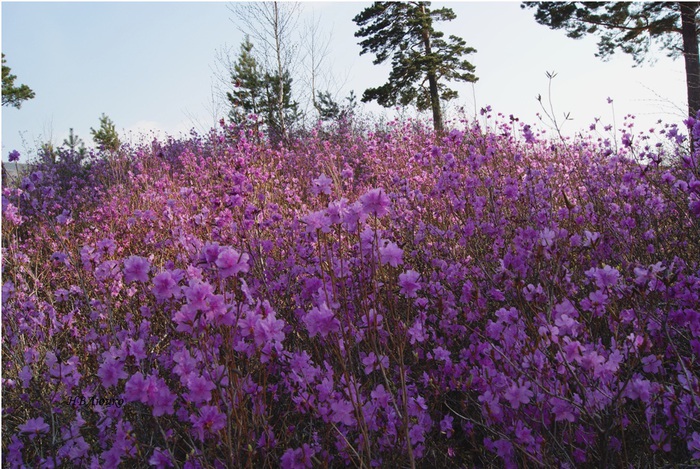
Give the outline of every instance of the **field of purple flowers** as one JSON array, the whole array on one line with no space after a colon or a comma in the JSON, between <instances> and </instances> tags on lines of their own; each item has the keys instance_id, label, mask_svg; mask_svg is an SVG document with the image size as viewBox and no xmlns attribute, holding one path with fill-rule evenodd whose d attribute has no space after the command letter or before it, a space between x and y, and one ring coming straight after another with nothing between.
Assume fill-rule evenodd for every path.
<instances>
[{"instance_id":1,"label":"field of purple flowers","mask_svg":"<svg viewBox=\"0 0 700 469\"><path fill-rule=\"evenodd\" d=\"M57 163L38 163L17 188L4 187L2 201L2 460L3 467L252 467L651 467L700 461L700 152L690 155L684 129L671 126L635 137L626 129L620 146L594 135L555 141L514 120L463 123L443 138L416 123L391 123L382 131L319 130L283 148L274 148L245 129L224 125L206 135L154 143L81 162L64 152ZM688 124L700 147L700 121Z\"/></svg>"}]
</instances>

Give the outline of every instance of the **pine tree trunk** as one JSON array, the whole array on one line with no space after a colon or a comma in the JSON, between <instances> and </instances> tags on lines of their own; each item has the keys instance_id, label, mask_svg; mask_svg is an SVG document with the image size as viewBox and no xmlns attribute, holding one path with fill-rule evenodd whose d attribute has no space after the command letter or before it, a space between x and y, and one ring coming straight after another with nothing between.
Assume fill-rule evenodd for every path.
<instances>
[{"instance_id":1,"label":"pine tree trunk","mask_svg":"<svg viewBox=\"0 0 700 469\"><path fill-rule=\"evenodd\" d=\"M434 128L436 132L441 133L443 130L442 114L437 83L437 79L434 72L430 72L428 75L430 93L434 124Z\"/></svg>"},{"instance_id":2,"label":"pine tree trunk","mask_svg":"<svg viewBox=\"0 0 700 469\"><path fill-rule=\"evenodd\" d=\"M440 99L437 82L437 77L434 69L427 72L429 85L430 99L433 116L434 126L434 130L438 133L442 133L443 129L442 114L441 110ZM422 34L426 57L429 56L432 52L429 30L424 28ZM421 8L423 15L427 15L424 3Z\"/></svg>"},{"instance_id":3,"label":"pine tree trunk","mask_svg":"<svg viewBox=\"0 0 700 469\"><path fill-rule=\"evenodd\" d=\"M682 26L683 50L685 62L688 102L688 112L691 117L695 117L700 107L700 62L698 48L698 33L695 22L695 16L697 11L700 6L700 2L680 2L680 6Z\"/></svg>"}]
</instances>

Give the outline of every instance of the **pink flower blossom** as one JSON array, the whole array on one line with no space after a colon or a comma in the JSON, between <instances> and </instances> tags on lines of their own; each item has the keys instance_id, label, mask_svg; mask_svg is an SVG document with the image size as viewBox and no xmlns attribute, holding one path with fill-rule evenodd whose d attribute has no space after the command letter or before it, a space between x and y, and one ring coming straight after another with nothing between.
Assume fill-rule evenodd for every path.
<instances>
[{"instance_id":1,"label":"pink flower blossom","mask_svg":"<svg viewBox=\"0 0 700 469\"><path fill-rule=\"evenodd\" d=\"M325 194L330 195L331 191L332 179L328 178L325 174L321 174L318 178L312 180L311 190L314 195Z\"/></svg>"},{"instance_id":2,"label":"pink flower blossom","mask_svg":"<svg viewBox=\"0 0 700 469\"><path fill-rule=\"evenodd\" d=\"M421 289L420 282L419 284L418 280L420 276L419 273L413 270L409 270L399 275L399 282L400 290L402 294L409 298L415 298L417 295L417 291Z\"/></svg>"},{"instance_id":3,"label":"pink flower blossom","mask_svg":"<svg viewBox=\"0 0 700 469\"><path fill-rule=\"evenodd\" d=\"M224 428L226 424L226 415L222 414L215 406L206 405L199 409L198 415L194 414L189 418L193 425L192 429L199 440L203 442L206 438L206 435L214 435Z\"/></svg>"},{"instance_id":4,"label":"pink flower blossom","mask_svg":"<svg viewBox=\"0 0 700 469\"><path fill-rule=\"evenodd\" d=\"M313 337L319 334L323 337L325 337L329 334L340 330L340 323L330 308L323 302L319 307L315 307L305 316L303 320L306 325L310 337Z\"/></svg>"},{"instance_id":5,"label":"pink flower blossom","mask_svg":"<svg viewBox=\"0 0 700 469\"><path fill-rule=\"evenodd\" d=\"M50 426L45 422L42 416L37 418L27 420L24 424L19 425L19 429L22 433L26 433L30 434L32 438L41 433L48 433Z\"/></svg>"},{"instance_id":6,"label":"pink flower blossom","mask_svg":"<svg viewBox=\"0 0 700 469\"><path fill-rule=\"evenodd\" d=\"M506 392L504 397L511 405L514 409L518 409L521 404L528 404L530 400L535 394L529 389L531 384L527 381L524 385L512 384Z\"/></svg>"},{"instance_id":7,"label":"pink flower blossom","mask_svg":"<svg viewBox=\"0 0 700 469\"><path fill-rule=\"evenodd\" d=\"M216 264L219 268L220 275L224 278L233 276L240 272L248 272L249 268L248 262L249 258L249 255L245 253L241 254L233 248L227 247L220 251L216 260Z\"/></svg>"},{"instance_id":8,"label":"pink flower blossom","mask_svg":"<svg viewBox=\"0 0 700 469\"><path fill-rule=\"evenodd\" d=\"M163 301L177 295L180 291L180 287L170 271L164 271L155 276L152 281L154 285L152 291L158 301Z\"/></svg>"},{"instance_id":9,"label":"pink flower blossom","mask_svg":"<svg viewBox=\"0 0 700 469\"><path fill-rule=\"evenodd\" d=\"M102 385L106 388L116 386L121 379L125 379L128 375L126 371L124 371L124 363L116 358L110 356L99 367L97 374L102 381Z\"/></svg>"},{"instance_id":10,"label":"pink flower blossom","mask_svg":"<svg viewBox=\"0 0 700 469\"><path fill-rule=\"evenodd\" d=\"M124 261L124 282L129 283L134 281L145 282L149 281L150 262L146 258L138 256L131 256Z\"/></svg>"},{"instance_id":11,"label":"pink flower blossom","mask_svg":"<svg viewBox=\"0 0 700 469\"><path fill-rule=\"evenodd\" d=\"M383 189L373 189L361 196L359 200L361 203L363 212L368 215L374 215L378 217L381 217L388 213L389 209L390 201Z\"/></svg>"},{"instance_id":12,"label":"pink flower blossom","mask_svg":"<svg viewBox=\"0 0 700 469\"><path fill-rule=\"evenodd\" d=\"M382 264L388 264L394 267L398 267L398 265L403 264L403 250L398 247L396 243L390 242L385 242L385 244L379 248L380 255L380 259Z\"/></svg>"}]
</instances>

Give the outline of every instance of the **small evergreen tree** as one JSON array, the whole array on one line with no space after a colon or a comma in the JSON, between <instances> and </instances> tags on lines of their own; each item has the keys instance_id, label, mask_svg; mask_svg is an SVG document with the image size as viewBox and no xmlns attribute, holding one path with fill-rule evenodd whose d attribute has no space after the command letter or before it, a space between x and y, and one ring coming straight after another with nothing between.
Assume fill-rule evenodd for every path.
<instances>
[{"instance_id":1,"label":"small evergreen tree","mask_svg":"<svg viewBox=\"0 0 700 469\"><path fill-rule=\"evenodd\" d=\"M234 87L232 91L226 94L231 107L229 114L229 118L235 122L241 122L245 120L249 114L259 114L263 95L261 73L257 61L252 53L253 45L247 34L244 41L241 45L240 53L237 61L231 74L231 82Z\"/></svg>"},{"instance_id":2,"label":"small evergreen tree","mask_svg":"<svg viewBox=\"0 0 700 469\"><path fill-rule=\"evenodd\" d=\"M272 141L277 142L285 138L289 124L299 118L298 102L291 100L291 90L292 80L288 72L283 73L281 80L276 73L264 72L253 54L253 45L247 35L241 46L240 52L231 74L231 81L234 89L226 94L231 107L229 118L235 122L244 122L249 114L257 114L259 123L264 125ZM278 102L281 95L282 103Z\"/></svg>"},{"instance_id":3,"label":"small evergreen tree","mask_svg":"<svg viewBox=\"0 0 700 469\"><path fill-rule=\"evenodd\" d=\"M100 118L100 128L97 130L91 127L91 132L94 141L98 147L104 150L117 151L121 145L114 124L110 118L103 113Z\"/></svg>"},{"instance_id":4,"label":"small evergreen tree","mask_svg":"<svg viewBox=\"0 0 700 469\"><path fill-rule=\"evenodd\" d=\"M268 132L273 142L278 142L286 138L291 123L297 121L300 117L300 115L297 102L291 100L291 91L292 79L287 71L281 78L276 74L265 73L263 85L265 92L265 98L263 102L262 109L267 126ZM282 96L282 103L279 102L279 96Z\"/></svg>"},{"instance_id":5,"label":"small evergreen tree","mask_svg":"<svg viewBox=\"0 0 700 469\"><path fill-rule=\"evenodd\" d=\"M83 140L74 133L74 129L70 128L69 132L69 136L63 141L63 145L68 148L71 155L77 155L80 157L84 157L86 153L86 149Z\"/></svg>"},{"instance_id":6,"label":"small evergreen tree","mask_svg":"<svg viewBox=\"0 0 700 469\"><path fill-rule=\"evenodd\" d=\"M336 121L349 118L353 115L357 104L356 97L353 91L345 98L346 103L342 104L334 100L329 91L323 92L317 92L316 107L322 120L329 120Z\"/></svg>"}]
</instances>

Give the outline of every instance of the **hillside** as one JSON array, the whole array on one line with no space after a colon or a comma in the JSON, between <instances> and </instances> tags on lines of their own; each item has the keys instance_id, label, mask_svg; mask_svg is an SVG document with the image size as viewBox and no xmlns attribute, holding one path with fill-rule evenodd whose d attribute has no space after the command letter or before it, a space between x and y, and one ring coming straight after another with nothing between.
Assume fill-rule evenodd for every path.
<instances>
[{"instance_id":1,"label":"hillside","mask_svg":"<svg viewBox=\"0 0 700 469\"><path fill-rule=\"evenodd\" d=\"M409 121L366 133L321 129L282 148L273 148L250 130L226 125L208 134L120 150L119 155L86 162L62 162L34 167L20 190L3 188L3 465L129 466L188 467L563 467L647 467L700 462L700 178L699 154L688 155L682 129L667 126L652 134L628 137L620 148L595 135L563 142L516 122L470 122L440 138L417 122Z\"/></svg>"}]
</instances>

